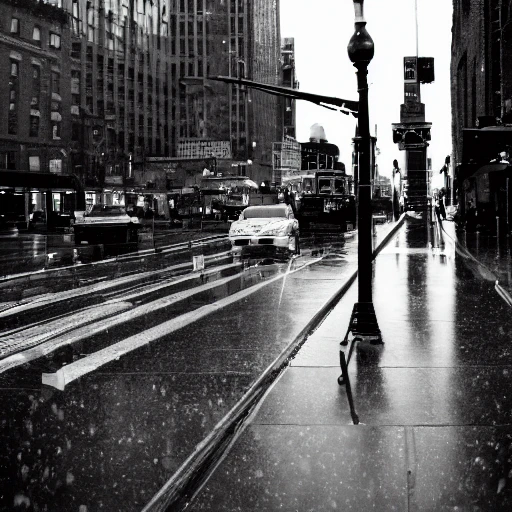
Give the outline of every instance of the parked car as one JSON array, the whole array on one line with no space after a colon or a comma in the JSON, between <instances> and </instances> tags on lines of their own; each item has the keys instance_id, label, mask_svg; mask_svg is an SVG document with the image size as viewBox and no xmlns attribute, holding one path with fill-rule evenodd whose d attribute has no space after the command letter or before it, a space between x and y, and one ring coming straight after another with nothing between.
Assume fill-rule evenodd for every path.
<instances>
[{"instance_id":1,"label":"parked car","mask_svg":"<svg viewBox=\"0 0 512 512\"><path fill-rule=\"evenodd\" d=\"M137 231L141 226L139 219L135 216L129 216L126 210L123 206L109 206L100 204L92 205L91 210L87 212L83 211L75 211L75 221L73 226L76 244L80 244L84 241L91 243L104 243L108 244L137 243Z\"/></svg>"},{"instance_id":2,"label":"parked car","mask_svg":"<svg viewBox=\"0 0 512 512\"><path fill-rule=\"evenodd\" d=\"M251 206L244 209L238 220L232 223L228 234L232 245L232 252L235 258L244 257L267 257L271 256L279 258L289 257L300 252L299 241L299 224L293 213L291 206L284 204Z\"/></svg>"}]
</instances>

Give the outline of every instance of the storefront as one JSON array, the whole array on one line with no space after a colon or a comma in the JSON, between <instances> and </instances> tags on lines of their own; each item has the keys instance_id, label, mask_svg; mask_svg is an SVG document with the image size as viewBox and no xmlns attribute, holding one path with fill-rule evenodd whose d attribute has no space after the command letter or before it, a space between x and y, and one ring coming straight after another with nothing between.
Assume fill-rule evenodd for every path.
<instances>
[{"instance_id":1,"label":"storefront","mask_svg":"<svg viewBox=\"0 0 512 512\"><path fill-rule=\"evenodd\" d=\"M51 229L66 221L68 223L74 211L85 208L85 194L79 181L74 175L59 175L51 173L45 173L9 170L1 170L0 175L0 193L2 197L0 204L0 214L4 224L14 224L18 229L29 228L36 212L38 217L45 223L47 228Z\"/></svg>"},{"instance_id":2,"label":"storefront","mask_svg":"<svg viewBox=\"0 0 512 512\"><path fill-rule=\"evenodd\" d=\"M459 200L460 215L465 223L466 229L489 233L495 235L499 229L499 235L510 234L512 230L512 198L510 182L512 178L512 128L503 126L496 126L479 129L463 129L463 163L457 166L455 175L457 186L457 193Z\"/></svg>"}]
</instances>

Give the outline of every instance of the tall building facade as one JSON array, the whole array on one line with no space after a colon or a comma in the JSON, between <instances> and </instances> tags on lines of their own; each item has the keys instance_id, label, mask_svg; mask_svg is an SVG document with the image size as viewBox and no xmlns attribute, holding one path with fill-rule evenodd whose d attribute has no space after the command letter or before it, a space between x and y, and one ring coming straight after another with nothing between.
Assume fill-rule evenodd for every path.
<instances>
[{"instance_id":1,"label":"tall building facade","mask_svg":"<svg viewBox=\"0 0 512 512\"><path fill-rule=\"evenodd\" d=\"M509 3L501 0L454 0L452 38L451 82L452 94L453 167L455 172L455 186L461 214L464 218L469 208L475 208L478 212L479 224L492 231L501 230L510 232L512 224L509 162L512 155L512 15Z\"/></svg>"},{"instance_id":2,"label":"tall building facade","mask_svg":"<svg viewBox=\"0 0 512 512\"><path fill-rule=\"evenodd\" d=\"M48 4L31 0L0 0L2 12L0 23L0 104L6 106L0 110L0 168L76 174L85 187L89 202L123 202L127 186L138 192L165 194L166 176L147 176L147 158L177 158L183 145L218 140L230 147L230 167L257 179L271 179L272 143L282 137L282 115L279 98L236 85L227 85L207 80L207 76L225 75L248 78L274 84L280 84L280 49L279 2L261 0L53 0Z\"/></svg>"},{"instance_id":3,"label":"tall building facade","mask_svg":"<svg viewBox=\"0 0 512 512\"><path fill-rule=\"evenodd\" d=\"M283 38L281 45L282 80L282 86L298 90L299 86L296 74L295 61L295 53L294 38ZM296 138L296 100L291 98L285 98L283 108L283 120L284 130L283 135L285 136Z\"/></svg>"}]
</instances>

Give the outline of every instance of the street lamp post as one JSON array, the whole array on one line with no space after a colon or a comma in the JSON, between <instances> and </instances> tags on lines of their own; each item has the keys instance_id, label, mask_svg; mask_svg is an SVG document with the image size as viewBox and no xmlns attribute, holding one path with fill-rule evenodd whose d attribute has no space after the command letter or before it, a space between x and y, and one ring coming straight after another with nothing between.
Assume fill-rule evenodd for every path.
<instances>
[{"instance_id":1,"label":"street lamp post","mask_svg":"<svg viewBox=\"0 0 512 512\"><path fill-rule=\"evenodd\" d=\"M346 345L348 333L352 332L353 336L369 338L381 342L381 335L378 325L372 301L372 235L371 177L370 160L371 142L369 126L368 99L368 83L367 78L368 66L374 54L374 46L373 41L367 31L363 11L364 0L353 0L355 13L355 31L347 47L348 55L357 71L357 80L359 96L359 110L358 121L360 141L359 148L358 247L358 301L354 306L347 335L342 343Z\"/></svg>"}]
</instances>

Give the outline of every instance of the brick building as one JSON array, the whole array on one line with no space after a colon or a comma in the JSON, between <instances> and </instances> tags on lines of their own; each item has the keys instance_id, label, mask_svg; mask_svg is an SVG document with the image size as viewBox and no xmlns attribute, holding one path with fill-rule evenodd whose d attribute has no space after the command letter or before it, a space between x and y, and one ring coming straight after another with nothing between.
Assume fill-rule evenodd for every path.
<instances>
[{"instance_id":1,"label":"brick building","mask_svg":"<svg viewBox=\"0 0 512 512\"><path fill-rule=\"evenodd\" d=\"M2 16L0 20L0 124L0 170L23 170L37 172L48 170L57 173L67 172L68 167L71 127L70 117L64 114L70 110L71 94L66 84L70 81L69 64L70 34L65 13L51 5L28 1L8 2L1 0ZM8 188L2 193L3 211L18 210L22 215L31 203L31 199L38 208L43 207L43 195L37 194L32 198ZM65 197L57 193L55 201L64 202Z\"/></svg>"},{"instance_id":2,"label":"brick building","mask_svg":"<svg viewBox=\"0 0 512 512\"><path fill-rule=\"evenodd\" d=\"M455 184L462 214L465 215L470 205L480 211L480 219L486 218L486 229L496 230L496 216L500 219L501 228L511 231L510 204L509 182L510 171L508 165L512 152L512 17L510 2L503 0L454 0L452 39L452 56L451 69L453 156L455 175Z\"/></svg>"},{"instance_id":3,"label":"brick building","mask_svg":"<svg viewBox=\"0 0 512 512\"><path fill-rule=\"evenodd\" d=\"M2 11L0 26L0 104L6 106L0 110L0 168L77 175L84 186L88 202L126 203L129 192L151 194L165 202L165 179L147 179L146 160L151 157L176 158L181 145L217 141L230 145L231 153L224 163L227 170L234 168L256 180L271 179L272 142L283 138L281 100L271 95L206 80L207 75L237 76L276 84L280 83L280 52L279 3L262 0L136 0L51 0L52 5L30 0L0 0Z\"/></svg>"}]
</instances>

